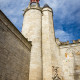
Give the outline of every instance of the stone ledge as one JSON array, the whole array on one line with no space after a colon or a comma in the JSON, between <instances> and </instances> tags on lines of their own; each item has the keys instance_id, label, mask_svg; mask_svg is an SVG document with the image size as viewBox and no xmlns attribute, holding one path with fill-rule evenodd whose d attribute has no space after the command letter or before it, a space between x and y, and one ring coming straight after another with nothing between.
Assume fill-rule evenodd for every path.
<instances>
[{"instance_id":1,"label":"stone ledge","mask_svg":"<svg viewBox=\"0 0 80 80\"><path fill-rule=\"evenodd\" d=\"M28 9L27 7L25 10L22 11L24 11L23 16L24 16L26 12L32 9L33 9L37 10L42 11L42 8L38 6L40 5L37 3L35 4L37 5L32 5L29 3Z\"/></svg>"},{"instance_id":2,"label":"stone ledge","mask_svg":"<svg viewBox=\"0 0 80 80\"><path fill-rule=\"evenodd\" d=\"M29 40L25 38L21 33L20 31L19 33L19 31L12 23L4 14L0 9L0 19L4 25L6 25L7 28L20 39L30 50L32 45L30 41L27 41Z\"/></svg>"},{"instance_id":3,"label":"stone ledge","mask_svg":"<svg viewBox=\"0 0 80 80\"><path fill-rule=\"evenodd\" d=\"M59 38L56 38L56 42L59 46L64 45L75 44L76 44L80 43L80 39L76 40L73 40L73 43L69 43L69 41L65 42L63 42L59 41Z\"/></svg>"}]
</instances>

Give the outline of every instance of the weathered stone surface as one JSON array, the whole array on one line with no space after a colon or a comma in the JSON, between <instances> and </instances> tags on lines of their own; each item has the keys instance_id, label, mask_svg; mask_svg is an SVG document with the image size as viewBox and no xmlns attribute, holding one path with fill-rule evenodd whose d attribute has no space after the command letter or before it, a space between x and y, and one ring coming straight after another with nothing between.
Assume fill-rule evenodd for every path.
<instances>
[{"instance_id":1,"label":"weathered stone surface","mask_svg":"<svg viewBox=\"0 0 80 80\"><path fill-rule=\"evenodd\" d=\"M80 80L80 76L79 78L80 74L80 54L79 56L80 48L80 43L76 44L74 44L64 45L60 46L60 51L61 55L60 55L62 60L60 61L62 62L60 62L62 66L62 70L64 74L64 76L63 74L64 80ZM64 54L64 53L67 55L66 57Z\"/></svg>"},{"instance_id":2,"label":"weathered stone surface","mask_svg":"<svg viewBox=\"0 0 80 80\"><path fill-rule=\"evenodd\" d=\"M0 80L28 80L29 78L29 69L30 59L31 43L28 42L27 39L25 39L22 35L15 27L7 18L0 10Z\"/></svg>"},{"instance_id":3,"label":"weathered stone surface","mask_svg":"<svg viewBox=\"0 0 80 80\"><path fill-rule=\"evenodd\" d=\"M31 54L30 67L29 80L42 80L42 64L41 55L42 57L41 52L41 29L42 23L41 25L42 21L41 23L42 15L40 8L38 6L36 7L37 6L33 6L27 10L26 9L26 13L24 15L24 19L23 24L22 33L26 39L27 37L29 41L32 41L32 47Z\"/></svg>"},{"instance_id":4,"label":"weathered stone surface","mask_svg":"<svg viewBox=\"0 0 80 80\"><path fill-rule=\"evenodd\" d=\"M43 64L43 80L52 80L52 58L53 50L52 52L53 46L52 44L56 45L54 43L55 40L54 35L53 24L52 15L53 17L52 10L52 9L48 7L46 7L42 9L42 15L43 13L42 20L42 50Z\"/></svg>"}]
</instances>

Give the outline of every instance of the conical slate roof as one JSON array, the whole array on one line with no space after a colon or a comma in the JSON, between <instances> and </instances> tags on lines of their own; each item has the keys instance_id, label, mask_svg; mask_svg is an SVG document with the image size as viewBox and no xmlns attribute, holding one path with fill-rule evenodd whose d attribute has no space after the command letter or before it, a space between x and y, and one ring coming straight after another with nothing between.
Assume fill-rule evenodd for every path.
<instances>
[{"instance_id":1,"label":"conical slate roof","mask_svg":"<svg viewBox=\"0 0 80 80\"><path fill-rule=\"evenodd\" d=\"M45 4L43 7L43 8L48 7L50 8L48 4Z\"/></svg>"}]
</instances>

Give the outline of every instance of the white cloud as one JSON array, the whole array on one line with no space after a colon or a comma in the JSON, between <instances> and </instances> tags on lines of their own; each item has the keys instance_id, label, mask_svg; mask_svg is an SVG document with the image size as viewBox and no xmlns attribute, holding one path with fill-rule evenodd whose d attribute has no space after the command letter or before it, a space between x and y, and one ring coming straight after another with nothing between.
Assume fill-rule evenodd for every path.
<instances>
[{"instance_id":1,"label":"white cloud","mask_svg":"<svg viewBox=\"0 0 80 80\"><path fill-rule=\"evenodd\" d=\"M59 29L64 29L60 27L64 27L61 25L64 24L64 23L66 19L66 24L70 24L75 22L76 20L78 24L79 22L80 24L80 15L79 17L80 13L80 12L76 13L78 14L74 14L72 13L76 12L77 8L79 11L80 8L80 0L75 0L77 1L73 0L40 0L40 5L43 6L46 2L53 10L55 20L56 18L59 22L59 28L57 25L57 28L55 29L57 29L55 33L56 33L56 37L59 37L60 39L61 40L66 41L67 38L67 40L71 40L71 38L73 38L72 34L70 34L62 30ZM16 24L17 29L20 25L21 28L22 22L22 18L23 20L22 15L23 17L23 11L22 10L26 8L28 5L30 1L31 0L0 0L0 8L5 14L5 16L6 14L8 18L12 21L15 26Z\"/></svg>"},{"instance_id":2,"label":"white cloud","mask_svg":"<svg viewBox=\"0 0 80 80\"><path fill-rule=\"evenodd\" d=\"M18 1L14 0L0 0L0 8L4 13L12 22L18 29L19 25L21 28L22 22L23 18L22 20L23 15L23 11L22 10L26 8L29 3L29 0L16 0Z\"/></svg>"},{"instance_id":3,"label":"white cloud","mask_svg":"<svg viewBox=\"0 0 80 80\"><path fill-rule=\"evenodd\" d=\"M58 37L60 41L64 41L71 40L73 39L73 35L66 32L62 30L58 29L56 30L55 31L55 35L57 39Z\"/></svg>"},{"instance_id":4,"label":"white cloud","mask_svg":"<svg viewBox=\"0 0 80 80\"><path fill-rule=\"evenodd\" d=\"M53 15L57 17L54 17L60 19L63 24L65 18L68 18L67 23L71 23L75 20L78 19L80 19L79 16L74 16L77 14L73 15L71 14L74 13L78 8L80 11L80 0L75 0L77 1L73 0L44 0L44 3L48 3L46 4L50 5L51 8L53 8L53 11L55 15ZM79 20L79 21L80 21L80 20Z\"/></svg>"},{"instance_id":5,"label":"white cloud","mask_svg":"<svg viewBox=\"0 0 80 80\"><path fill-rule=\"evenodd\" d=\"M40 1L41 6L42 5L46 3L49 5L50 5L51 9L52 7L55 15L53 15L57 17L54 17L60 19L61 23L63 23L65 18L67 17L68 19L67 23L69 23L79 18L77 17L79 16L75 16L78 18L74 18L76 17L74 16L71 17L72 13L77 9L80 8L80 3L79 5L80 1L80 0L75 0L77 1L73 0L44 0ZM22 13L23 8L24 10L26 6L27 7L29 3L30 0L16 0L18 1L14 0L0 0L0 9L2 9L4 13L6 13L7 16L13 15L18 16L20 15L21 16L23 12ZM79 21L80 23L80 20L78 20Z\"/></svg>"}]
</instances>

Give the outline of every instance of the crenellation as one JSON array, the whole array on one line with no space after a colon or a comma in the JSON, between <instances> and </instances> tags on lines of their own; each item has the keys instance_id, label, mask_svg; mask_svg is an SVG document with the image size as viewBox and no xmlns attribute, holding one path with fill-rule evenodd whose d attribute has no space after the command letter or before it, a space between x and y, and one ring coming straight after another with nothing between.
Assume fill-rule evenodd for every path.
<instances>
[{"instance_id":1,"label":"crenellation","mask_svg":"<svg viewBox=\"0 0 80 80\"><path fill-rule=\"evenodd\" d=\"M76 40L73 40L73 43L69 43L69 41L65 42L62 42L58 40L60 39L56 38L56 41L57 45L61 45L59 46L64 45L68 45L75 44L79 44L80 43L80 39Z\"/></svg>"},{"instance_id":2,"label":"crenellation","mask_svg":"<svg viewBox=\"0 0 80 80\"><path fill-rule=\"evenodd\" d=\"M61 45L68 45L69 43L69 41L65 42L61 42Z\"/></svg>"},{"instance_id":3,"label":"crenellation","mask_svg":"<svg viewBox=\"0 0 80 80\"><path fill-rule=\"evenodd\" d=\"M66 45L70 44L69 41L65 42L63 42L59 41L59 38L56 38L56 41L57 45Z\"/></svg>"},{"instance_id":4,"label":"crenellation","mask_svg":"<svg viewBox=\"0 0 80 80\"><path fill-rule=\"evenodd\" d=\"M28 8L25 9L23 15L24 16L27 11L33 9L39 10L42 11L42 10L41 6L40 8L37 2L35 7L35 5L31 5L31 4L30 2Z\"/></svg>"},{"instance_id":5,"label":"crenellation","mask_svg":"<svg viewBox=\"0 0 80 80\"><path fill-rule=\"evenodd\" d=\"M74 41L73 39L73 43L76 43L75 39Z\"/></svg>"},{"instance_id":6,"label":"crenellation","mask_svg":"<svg viewBox=\"0 0 80 80\"><path fill-rule=\"evenodd\" d=\"M57 45L61 45L61 41L60 43L59 38L56 38L56 41Z\"/></svg>"},{"instance_id":7,"label":"crenellation","mask_svg":"<svg viewBox=\"0 0 80 80\"><path fill-rule=\"evenodd\" d=\"M79 44L80 43L80 39L78 39Z\"/></svg>"},{"instance_id":8,"label":"crenellation","mask_svg":"<svg viewBox=\"0 0 80 80\"><path fill-rule=\"evenodd\" d=\"M76 40L73 40L73 44L80 43L80 39Z\"/></svg>"}]
</instances>

